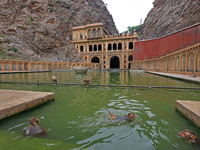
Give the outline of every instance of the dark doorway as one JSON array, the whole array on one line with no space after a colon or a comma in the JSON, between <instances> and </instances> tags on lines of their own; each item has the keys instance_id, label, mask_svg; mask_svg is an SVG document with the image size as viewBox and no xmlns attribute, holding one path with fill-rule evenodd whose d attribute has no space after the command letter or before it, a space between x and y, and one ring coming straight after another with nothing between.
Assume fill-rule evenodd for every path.
<instances>
[{"instance_id":1,"label":"dark doorway","mask_svg":"<svg viewBox=\"0 0 200 150\"><path fill-rule=\"evenodd\" d=\"M120 68L120 62L118 57L117 56L113 56L112 58L111 56L110 63L110 69L113 68Z\"/></svg>"},{"instance_id":2,"label":"dark doorway","mask_svg":"<svg viewBox=\"0 0 200 150\"><path fill-rule=\"evenodd\" d=\"M131 63L129 63L128 66L129 69L131 69Z\"/></svg>"},{"instance_id":3,"label":"dark doorway","mask_svg":"<svg viewBox=\"0 0 200 150\"><path fill-rule=\"evenodd\" d=\"M98 57L93 57L91 61L91 63L100 63L100 61Z\"/></svg>"}]
</instances>

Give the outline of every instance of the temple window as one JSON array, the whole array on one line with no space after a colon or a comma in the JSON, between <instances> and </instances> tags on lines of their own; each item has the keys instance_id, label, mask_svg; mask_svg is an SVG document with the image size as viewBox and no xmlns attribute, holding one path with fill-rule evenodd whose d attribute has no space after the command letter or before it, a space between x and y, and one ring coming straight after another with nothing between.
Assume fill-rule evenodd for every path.
<instances>
[{"instance_id":1,"label":"temple window","mask_svg":"<svg viewBox=\"0 0 200 150\"><path fill-rule=\"evenodd\" d=\"M108 44L108 50L112 50L112 45L110 44Z\"/></svg>"},{"instance_id":2,"label":"temple window","mask_svg":"<svg viewBox=\"0 0 200 150\"><path fill-rule=\"evenodd\" d=\"M93 29L93 38L97 37L96 36L96 29Z\"/></svg>"},{"instance_id":3,"label":"temple window","mask_svg":"<svg viewBox=\"0 0 200 150\"><path fill-rule=\"evenodd\" d=\"M129 45L129 49L133 49L133 42L130 42Z\"/></svg>"},{"instance_id":4,"label":"temple window","mask_svg":"<svg viewBox=\"0 0 200 150\"><path fill-rule=\"evenodd\" d=\"M97 31L97 37L101 37L101 28L98 28Z\"/></svg>"},{"instance_id":5,"label":"temple window","mask_svg":"<svg viewBox=\"0 0 200 150\"><path fill-rule=\"evenodd\" d=\"M118 50L122 50L122 43L118 43Z\"/></svg>"},{"instance_id":6,"label":"temple window","mask_svg":"<svg viewBox=\"0 0 200 150\"><path fill-rule=\"evenodd\" d=\"M83 34L81 32L80 34L80 38L82 41L83 37Z\"/></svg>"},{"instance_id":7,"label":"temple window","mask_svg":"<svg viewBox=\"0 0 200 150\"><path fill-rule=\"evenodd\" d=\"M117 50L117 44L115 42L113 45L113 50Z\"/></svg>"},{"instance_id":8,"label":"temple window","mask_svg":"<svg viewBox=\"0 0 200 150\"><path fill-rule=\"evenodd\" d=\"M100 43L98 46L98 51L102 51L102 47Z\"/></svg>"},{"instance_id":9,"label":"temple window","mask_svg":"<svg viewBox=\"0 0 200 150\"><path fill-rule=\"evenodd\" d=\"M97 51L97 45L94 45L94 51Z\"/></svg>"},{"instance_id":10,"label":"temple window","mask_svg":"<svg viewBox=\"0 0 200 150\"><path fill-rule=\"evenodd\" d=\"M92 32L90 28L88 31L88 38L92 38Z\"/></svg>"},{"instance_id":11,"label":"temple window","mask_svg":"<svg viewBox=\"0 0 200 150\"><path fill-rule=\"evenodd\" d=\"M92 51L92 45L89 46L89 51Z\"/></svg>"}]
</instances>

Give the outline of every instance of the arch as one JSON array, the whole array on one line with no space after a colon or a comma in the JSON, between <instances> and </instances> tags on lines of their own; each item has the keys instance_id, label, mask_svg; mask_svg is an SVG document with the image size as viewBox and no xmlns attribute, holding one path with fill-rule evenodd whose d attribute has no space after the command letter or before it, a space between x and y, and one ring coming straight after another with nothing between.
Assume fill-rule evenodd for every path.
<instances>
[{"instance_id":1,"label":"arch","mask_svg":"<svg viewBox=\"0 0 200 150\"><path fill-rule=\"evenodd\" d=\"M168 59L167 62L167 71L170 71L170 59Z\"/></svg>"},{"instance_id":2,"label":"arch","mask_svg":"<svg viewBox=\"0 0 200 150\"><path fill-rule=\"evenodd\" d=\"M133 49L133 42L130 42L129 45L129 49Z\"/></svg>"},{"instance_id":3,"label":"arch","mask_svg":"<svg viewBox=\"0 0 200 150\"><path fill-rule=\"evenodd\" d=\"M52 64L48 64L48 70L52 70L53 69Z\"/></svg>"},{"instance_id":4,"label":"arch","mask_svg":"<svg viewBox=\"0 0 200 150\"><path fill-rule=\"evenodd\" d=\"M98 28L97 31L97 37L101 37L101 28Z\"/></svg>"},{"instance_id":5,"label":"arch","mask_svg":"<svg viewBox=\"0 0 200 150\"><path fill-rule=\"evenodd\" d=\"M98 57L94 57L91 59L91 63L100 63L100 59Z\"/></svg>"},{"instance_id":6,"label":"arch","mask_svg":"<svg viewBox=\"0 0 200 150\"><path fill-rule=\"evenodd\" d=\"M94 47L94 51L97 51L97 45L95 43Z\"/></svg>"},{"instance_id":7,"label":"arch","mask_svg":"<svg viewBox=\"0 0 200 150\"><path fill-rule=\"evenodd\" d=\"M128 60L131 61L133 61L133 56L131 55L130 54Z\"/></svg>"},{"instance_id":8,"label":"arch","mask_svg":"<svg viewBox=\"0 0 200 150\"><path fill-rule=\"evenodd\" d=\"M118 50L122 50L122 43L118 43Z\"/></svg>"},{"instance_id":9,"label":"arch","mask_svg":"<svg viewBox=\"0 0 200 150\"><path fill-rule=\"evenodd\" d=\"M53 69L56 70L57 70L57 64L54 64Z\"/></svg>"},{"instance_id":10,"label":"arch","mask_svg":"<svg viewBox=\"0 0 200 150\"><path fill-rule=\"evenodd\" d=\"M62 69L67 70L68 69L67 66L67 64L64 64L64 68Z\"/></svg>"},{"instance_id":11,"label":"arch","mask_svg":"<svg viewBox=\"0 0 200 150\"><path fill-rule=\"evenodd\" d=\"M88 31L88 38L92 38L92 32L90 28Z\"/></svg>"},{"instance_id":12,"label":"arch","mask_svg":"<svg viewBox=\"0 0 200 150\"><path fill-rule=\"evenodd\" d=\"M92 33L93 31L93 38L97 37L96 36L96 29L93 29Z\"/></svg>"},{"instance_id":13,"label":"arch","mask_svg":"<svg viewBox=\"0 0 200 150\"><path fill-rule=\"evenodd\" d=\"M80 52L83 52L84 50L84 48L81 44L80 48Z\"/></svg>"},{"instance_id":14,"label":"arch","mask_svg":"<svg viewBox=\"0 0 200 150\"><path fill-rule=\"evenodd\" d=\"M112 56L110 59L110 68L120 68L120 62L119 57L115 56Z\"/></svg>"},{"instance_id":15,"label":"arch","mask_svg":"<svg viewBox=\"0 0 200 150\"><path fill-rule=\"evenodd\" d=\"M115 42L113 45L113 50L117 50L117 44Z\"/></svg>"},{"instance_id":16,"label":"arch","mask_svg":"<svg viewBox=\"0 0 200 150\"><path fill-rule=\"evenodd\" d=\"M176 59L176 71L179 71L179 63L180 65L179 59L179 55Z\"/></svg>"},{"instance_id":17,"label":"arch","mask_svg":"<svg viewBox=\"0 0 200 150\"><path fill-rule=\"evenodd\" d=\"M102 45L100 43L98 46L98 51L102 51Z\"/></svg>"},{"instance_id":18,"label":"arch","mask_svg":"<svg viewBox=\"0 0 200 150\"><path fill-rule=\"evenodd\" d=\"M190 55L189 53L188 60L188 66L187 70L190 72L193 72L194 70L194 54L192 52Z\"/></svg>"},{"instance_id":19,"label":"arch","mask_svg":"<svg viewBox=\"0 0 200 150\"><path fill-rule=\"evenodd\" d=\"M89 51L92 51L93 47L92 49L92 45L89 45Z\"/></svg>"},{"instance_id":20,"label":"arch","mask_svg":"<svg viewBox=\"0 0 200 150\"><path fill-rule=\"evenodd\" d=\"M195 71L200 72L200 51L197 56L197 70Z\"/></svg>"},{"instance_id":21,"label":"arch","mask_svg":"<svg viewBox=\"0 0 200 150\"><path fill-rule=\"evenodd\" d=\"M185 71L186 70L185 66L186 68L186 56L184 54L182 57L182 62L181 60L182 66L181 71Z\"/></svg>"},{"instance_id":22,"label":"arch","mask_svg":"<svg viewBox=\"0 0 200 150\"><path fill-rule=\"evenodd\" d=\"M59 70L62 70L62 64L59 64Z\"/></svg>"},{"instance_id":23,"label":"arch","mask_svg":"<svg viewBox=\"0 0 200 150\"><path fill-rule=\"evenodd\" d=\"M31 71L35 70L35 64L33 63L29 66L31 67Z\"/></svg>"},{"instance_id":24,"label":"arch","mask_svg":"<svg viewBox=\"0 0 200 150\"><path fill-rule=\"evenodd\" d=\"M108 44L108 50L112 50L112 45L110 44Z\"/></svg>"},{"instance_id":25,"label":"arch","mask_svg":"<svg viewBox=\"0 0 200 150\"><path fill-rule=\"evenodd\" d=\"M28 70L28 63L24 63L24 70ZM44 66L43 68L45 68Z\"/></svg>"}]
</instances>

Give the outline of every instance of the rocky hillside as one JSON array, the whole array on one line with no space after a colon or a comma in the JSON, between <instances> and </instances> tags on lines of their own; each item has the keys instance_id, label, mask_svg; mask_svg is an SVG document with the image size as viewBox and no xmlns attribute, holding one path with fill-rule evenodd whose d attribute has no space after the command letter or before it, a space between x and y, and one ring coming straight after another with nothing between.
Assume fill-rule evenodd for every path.
<instances>
[{"instance_id":1,"label":"rocky hillside","mask_svg":"<svg viewBox=\"0 0 200 150\"><path fill-rule=\"evenodd\" d=\"M140 39L144 40L147 39L155 38L160 37L192 25L196 23L200 23L200 1L198 0L155 0L153 4L154 4L154 6L150 11L147 16L142 27L141 31L141 35Z\"/></svg>"},{"instance_id":2,"label":"rocky hillside","mask_svg":"<svg viewBox=\"0 0 200 150\"><path fill-rule=\"evenodd\" d=\"M108 11L103 1L101 0L1 0L0 3L0 54L5 53L10 56L15 56L19 57L23 59L33 60L54 61L81 61L81 57L77 53L75 49L72 44L72 35L71 31L72 27L94 23L102 22L107 30L112 34L117 33L116 27L111 15Z\"/></svg>"}]
</instances>

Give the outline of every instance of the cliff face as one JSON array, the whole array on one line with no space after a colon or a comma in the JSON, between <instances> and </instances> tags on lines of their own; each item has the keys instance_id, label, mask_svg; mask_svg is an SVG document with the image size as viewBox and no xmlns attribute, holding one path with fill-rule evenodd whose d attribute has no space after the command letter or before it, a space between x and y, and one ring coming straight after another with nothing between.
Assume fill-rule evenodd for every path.
<instances>
[{"instance_id":1,"label":"cliff face","mask_svg":"<svg viewBox=\"0 0 200 150\"><path fill-rule=\"evenodd\" d=\"M0 0L0 50L10 55L21 57L23 59L35 60L52 61L81 61L81 57L77 53L75 49L72 44L72 35L71 31L72 27L94 23L102 22L107 30L112 34L117 33L116 27L111 16L102 0L19 0Z\"/></svg>"},{"instance_id":2,"label":"cliff face","mask_svg":"<svg viewBox=\"0 0 200 150\"><path fill-rule=\"evenodd\" d=\"M200 1L198 0L155 0L153 4L154 4L154 6L150 11L147 16L142 26L140 39L142 40L154 38L161 37L176 31L197 23L200 23Z\"/></svg>"}]
</instances>

